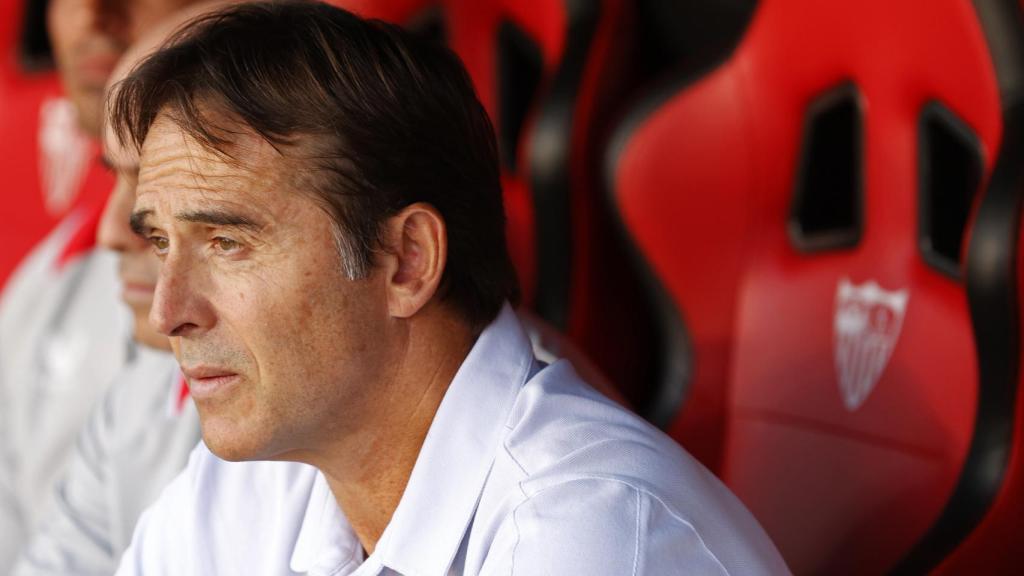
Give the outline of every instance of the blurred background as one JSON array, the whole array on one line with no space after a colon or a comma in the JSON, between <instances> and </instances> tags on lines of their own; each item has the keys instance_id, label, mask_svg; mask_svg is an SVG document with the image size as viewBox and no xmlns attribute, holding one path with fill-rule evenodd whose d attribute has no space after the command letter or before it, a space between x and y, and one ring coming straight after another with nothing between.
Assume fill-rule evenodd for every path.
<instances>
[{"instance_id":1,"label":"blurred background","mask_svg":"<svg viewBox=\"0 0 1024 576\"><path fill-rule=\"evenodd\" d=\"M1021 380L1021 196L1024 191L1024 21L1018 0L335 0L333 4L401 25L448 46L462 58L498 131L509 241L522 289L522 307L540 317L589 357L630 407L675 438L726 483L757 516L796 574L1018 574L1024 501ZM73 109L62 94L46 26L47 0L0 0L0 283L57 222L71 213L95 214L114 183L94 141L78 132ZM87 235L72 239L67 258L95 241Z\"/></svg>"}]
</instances>

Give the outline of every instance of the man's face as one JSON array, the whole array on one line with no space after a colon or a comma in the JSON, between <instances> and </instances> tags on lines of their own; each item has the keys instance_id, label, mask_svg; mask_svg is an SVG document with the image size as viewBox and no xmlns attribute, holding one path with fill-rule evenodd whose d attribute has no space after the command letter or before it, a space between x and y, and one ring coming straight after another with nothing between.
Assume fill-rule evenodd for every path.
<instances>
[{"instance_id":1,"label":"man's face","mask_svg":"<svg viewBox=\"0 0 1024 576\"><path fill-rule=\"evenodd\" d=\"M133 232L128 224L134 204L138 177L138 159L124 153L108 143L105 147L105 159L116 174L116 185L108 198L101 220L97 236L99 245L117 252L119 257L119 273L122 286L122 298L132 311L134 323L134 340L153 348L169 350L170 346L167 338L155 330L148 320L159 271L159 260L153 253L148 242Z\"/></svg>"},{"instance_id":2,"label":"man's face","mask_svg":"<svg viewBox=\"0 0 1024 576\"><path fill-rule=\"evenodd\" d=\"M388 313L382 273L355 282L344 278L328 214L307 194L297 191L300 169L256 136L240 136L232 153L241 163L230 163L202 147L161 115L152 127L143 147L133 226L151 241L162 262L150 321L169 337L199 410L204 439L213 452L228 460L277 458L304 451L322 449L324 441L360 427L361 408L373 398L374 385L386 370Z\"/></svg>"},{"instance_id":3,"label":"man's face","mask_svg":"<svg viewBox=\"0 0 1024 576\"><path fill-rule=\"evenodd\" d=\"M49 35L66 94L76 107L83 131L93 136L98 136L101 123L104 87L116 63L125 50L139 35L182 6L189 4L194 0L51 0L48 9L48 23Z\"/></svg>"}]
</instances>

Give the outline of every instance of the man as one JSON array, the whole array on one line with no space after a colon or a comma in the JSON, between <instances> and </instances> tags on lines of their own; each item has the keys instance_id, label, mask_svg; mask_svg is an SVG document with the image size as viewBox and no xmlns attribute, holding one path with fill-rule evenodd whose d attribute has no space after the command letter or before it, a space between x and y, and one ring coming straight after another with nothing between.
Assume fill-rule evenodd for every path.
<instances>
[{"instance_id":1,"label":"man","mask_svg":"<svg viewBox=\"0 0 1024 576\"><path fill-rule=\"evenodd\" d=\"M189 453L199 439L199 420L172 355L160 351L171 349L167 338L155 332L147 321L159 264L146 241L135 235L128 225L138 177L138 156L131 150L123 150L107 129L104 135L104 160L117 176L117 183L106 204L98 229L98 244L117 253L124 298L134 315L134 338L139 344L135 358L118 374L85 425L70 456L66 472L58 483L55 509L43 521L11 573L15 576L71 574L78 576L111 574L116 570L119 557L127 547L138 515L153 501L168 481L184 468ZM218 4L203 3L190 6L167 18L130 48L112 75L109 83L117 83L140 59L160 45L174 28ZM526 319L533 332L548 345L535 348L538 354L553 359L550 347L573 358L573 362L586 372L595 370L574 350L535 318ZM601 383L599 373L591 376Z\"/></svg>"},{"instance_id":2,"label":"man","mask_svg":"<svg viewBox=\"0 0 1024 576\"><path fill-rule=\"evenodd\" d=\"M128 545L137 518L167 484L185 465L188 455L199 439L198 418L165 336L155 333L148 321L159 263L146 241L135 235L128 225L138 177L138 155L117 145L108 130L104 136L104 159L116 174L117 182L106 203L98 229L98 244L118 254L122 296L134 316L133 338L139 344L135 358L122 369L87 422L69 458L68 467L58 486L54 511L46 517L13 571L14 576L73 574L77 576L113 574L121 554ZM109 81L116 84L140 59L161 44L173 29L217 4L197 4L174 14L144 36L124 56Z\"/></svg>"},{"instance_id":3,"label":"man","mask_svg":"<svg viewBox=\"0 0 1024 576\"><path fill-rule=\"evenodd\" d=\"M203 440L186 469L142 518L119 574L659 574L786 573L785 565L754 519L718 481L663 434L583 384L566 362L540 364L508 303L516 289L507 254L493 131L456 56L395 29L318 3L284 2L236 6L193 25L131 74L113 96L111 121L120 139L142 149L133 227L149 240L162 261L150 319L170 340L199 410Z\"/></svg>"},{"instance_id":4,"label":"man","mask_svg":"<svg viewBox=\"0 0 1024 576\"><path fill-rule=\"evenodd\" d=\"M127 315L119 301L116 262L111 255L93 248L99 213L72 212L21 265L0 296L0 535L0 574L6 574L28 534L53 505L53 484L63 468L72 443L93 403L120 367L133 356ZM150 2L51 0L48 9L48 27L62 81L82 129L93 139L98 135L103 88L114 62L137 34L190 0L155 0Z\"/></svg>"}]
</instances>

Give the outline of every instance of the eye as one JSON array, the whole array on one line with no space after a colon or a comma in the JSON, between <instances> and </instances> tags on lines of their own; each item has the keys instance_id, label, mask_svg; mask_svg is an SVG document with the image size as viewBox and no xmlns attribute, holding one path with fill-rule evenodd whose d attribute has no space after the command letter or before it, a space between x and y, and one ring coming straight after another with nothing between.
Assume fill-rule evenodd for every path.
<instances>
[{"instance_id":1,"label":"eye","mask_svg":"<svg viewBox=\"0 0 1024 576\"><path fill-rule=\"evenodd\" d=\"M159 236L150 236L148 239L149 243L153 246L155 252L159 255L166 254L169 248L169 241L167 238Z\"/></svg>"},{"instance_id":2,"label":"eye","mask_svg":"<svg viewBox=\"0 0 1024 576\"><path fill-rule=\"evenodd\" d=\"M220 252L229 253L237 252L241 248L241 244L237 241L226 237L216 237L214 240L214 245Z\"/></svg>"}]
</instances>

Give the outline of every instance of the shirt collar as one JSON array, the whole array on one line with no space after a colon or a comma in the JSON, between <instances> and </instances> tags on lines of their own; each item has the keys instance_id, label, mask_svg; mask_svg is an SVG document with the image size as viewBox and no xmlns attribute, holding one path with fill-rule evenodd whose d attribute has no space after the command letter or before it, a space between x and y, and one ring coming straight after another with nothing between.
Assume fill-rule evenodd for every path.
<instances>
[{"instance_id":1,"label":"shirt collar","mask_svg":"<svg viewBox=\"0 0 1024 576\"><path fill-rule=\"evenodd\" d=\"M295 543L290 560L290 569L294 572L304 574L337 573L345 564L362 560L362 548L347 519L337 503L323 474L317 470L310 490L304 516Z\"/></svg>"},{"instance_id":2,"label":"shirt collar","mask_svg":"<svg viewBox=\"0 0 1024 576\"><path fill-rule=\"evenodd\" d=\"M436 413L400 502L377 547L383 565L404 574L423 576L445 576L457 553L474 514L501 440L505 423L520 389L530 374L534 360L531 344L511 306L506 303L496 319L482 333L455 376ZM430 537L424 537L423 525L429 521Z\"/></svg>"},{"instance_id":3,"label":"shirt collar","mask_svg":"<svg viewBox=\"0 0 1024 576\"><path fill-rule=\"evenodd\" d=\"M436 413L400 502L369 561L378 566L382 564L400 573L421 576L446 576L473 516L501 439L505 423L520 389L530 375L534 361L531 344L511 306L505 304L498 316L482 333L454 377ZM345 573L343 566L362 560L362 549L343 512L337 504L324 476L317 472L290 560L290 570L300 573ZM430 522L430 538L424 538L422 528L424 521Z\"/></svg>"}]
</instances>

